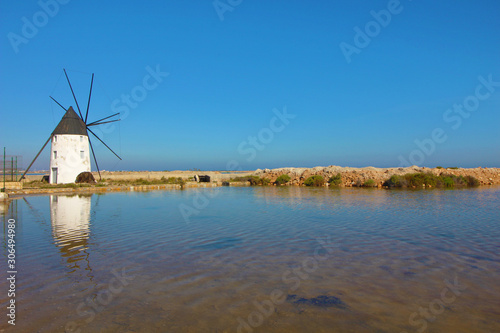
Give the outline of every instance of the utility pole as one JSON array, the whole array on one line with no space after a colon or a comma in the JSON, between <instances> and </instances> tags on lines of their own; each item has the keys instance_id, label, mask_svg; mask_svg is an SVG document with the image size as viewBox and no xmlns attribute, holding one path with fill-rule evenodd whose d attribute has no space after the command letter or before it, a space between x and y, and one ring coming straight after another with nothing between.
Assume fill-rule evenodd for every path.
<instances>
[{"instance_id":1,"label":"utility pole","mask_svg":"<svg viewBox=\"0 0 500 333\"><path fill-rule=\"evenodd\" d=\"M3 185L2 192L5 192L5 165L6 153L6 149L4 146L3 162Z\"/></svg>"}]
</instances>

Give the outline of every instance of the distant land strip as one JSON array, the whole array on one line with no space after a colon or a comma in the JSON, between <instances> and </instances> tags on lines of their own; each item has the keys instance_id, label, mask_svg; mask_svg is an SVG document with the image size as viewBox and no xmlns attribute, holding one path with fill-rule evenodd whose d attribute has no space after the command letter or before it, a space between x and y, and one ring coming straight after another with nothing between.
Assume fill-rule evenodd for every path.
<instances>
[{"instance_id":1,"label":"distant land strip","mask_svg":"<svg viewBox=\"0 0 500 333\"><path fill-rule=\"evenodd\" d=\"M94 176L98 181L93 184L64 184L52 185L42 181L43 173L35 175L28 175L22 183L7 183L6 192L11 196L20 196L34 194L69 193L92 193L122 191L144 191L170 189L180 189L198 187L239 186L261 185L266 186L302 186L306 185L315 186L360 187L398 187L419 188L500 185L500 168L459 168L455 167L449 168L438 167L432 168L414 166L403 168L382 168L368 167L360 168L333 166L326 167L302 168L291 167L272 169L259 169L251 171L101 171L102 180L94 171ZM202 179L208 182L200 182L200 175Z\"/></svg>"}]
</instances>

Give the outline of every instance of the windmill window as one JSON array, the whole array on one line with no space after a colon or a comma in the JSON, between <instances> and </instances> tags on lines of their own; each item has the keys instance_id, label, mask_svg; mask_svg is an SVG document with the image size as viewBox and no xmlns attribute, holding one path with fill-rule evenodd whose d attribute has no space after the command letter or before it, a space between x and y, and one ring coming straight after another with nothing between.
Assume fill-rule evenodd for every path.
<instances>
[{"instance_id":1,"label":"windmill window","mask_svg":"<svg viewBox=\"0 0 500 333\"><path fill-rule=\"evenodd\" d=\"M54 136L54 140L52 141L57 142L57 136Z\"/></svg>"},{"instance_id":2,"label":"windmill window","mask_svg":"<svg viewBox=\"0 0 500 333\"><path fill-rule=\"evenodd\" d=\"M84 159L84 151L80 151L80 158L83 159Z\"/></svg>"},{"instance_id":3,"label":"windmill window","mask_svg":"<svg viewBox=\"0 0 500 333\"><path fill-rule=\"evenodd\" d=\"M57 151L54 151L53 154L54 159L58 158L57 157Z\"/></svg>"},{"instance_id":4,"label":"windmill window","mask_svg":"<svg viewBox=\"0 0 500 333\"><path fill-rule=\"evenodd\" d=\"M80 142L83 142L83 136L80 136Z\"/></svg>"}]
</instances>

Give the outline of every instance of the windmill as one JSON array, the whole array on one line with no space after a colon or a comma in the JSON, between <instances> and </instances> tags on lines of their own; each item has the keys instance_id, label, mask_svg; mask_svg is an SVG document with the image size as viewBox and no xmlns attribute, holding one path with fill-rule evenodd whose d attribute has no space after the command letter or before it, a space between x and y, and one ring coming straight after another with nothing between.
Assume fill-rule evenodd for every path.
<instances>
[{"instance_id":1,"label":"windmill","mask_svg":"<svg viewBox=\"0 0 500 333\"><path fill-rule=\"evenodd\" d=\"M90 127L118 121L121 119L110 119L120 114L117 113L93 122L88 122L88 117L94 77L93 72L91 77L90 89L85 117L82 114L70 81L65 69L63 69L78 110L78 115L75 111L72 106L67 109L58 102L51 96L49 96L52 100L65 110L65 114L48 139L23 174L20 179L24 177L45 147L51 140L51 152L49 181L51 184L66 183L73 183L81 172L91 172L89 145L100 179L101 175L89 133L91 134L113 153L116 157L122 160L113 150L90 129Z\"/></svg>"}]
</instances>

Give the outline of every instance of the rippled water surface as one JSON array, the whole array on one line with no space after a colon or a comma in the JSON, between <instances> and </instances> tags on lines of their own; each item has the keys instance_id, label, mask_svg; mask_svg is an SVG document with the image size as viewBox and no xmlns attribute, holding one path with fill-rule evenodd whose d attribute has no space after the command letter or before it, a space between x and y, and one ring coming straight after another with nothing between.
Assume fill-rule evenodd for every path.
<instances>
[{"instance_id":1,"label":"rippled water surface","mask_svg":"<svg viewBox=\"0 0 500 333\"><path fill-rule=\"evenodd\" d=\"M176 191L136 192L81 196L39 196L17 199L2 220L15 215L17 222L17 315L15 328L5 323L8 286L4 277L0 282L1 330L8 332L412 332L500 332L500 187L457 190L431 190L409 191L357 189L321 189L289 187L222 188ZM1 277L6 275L5 221L2 236Z\"/></svg>"}]
</instances>

